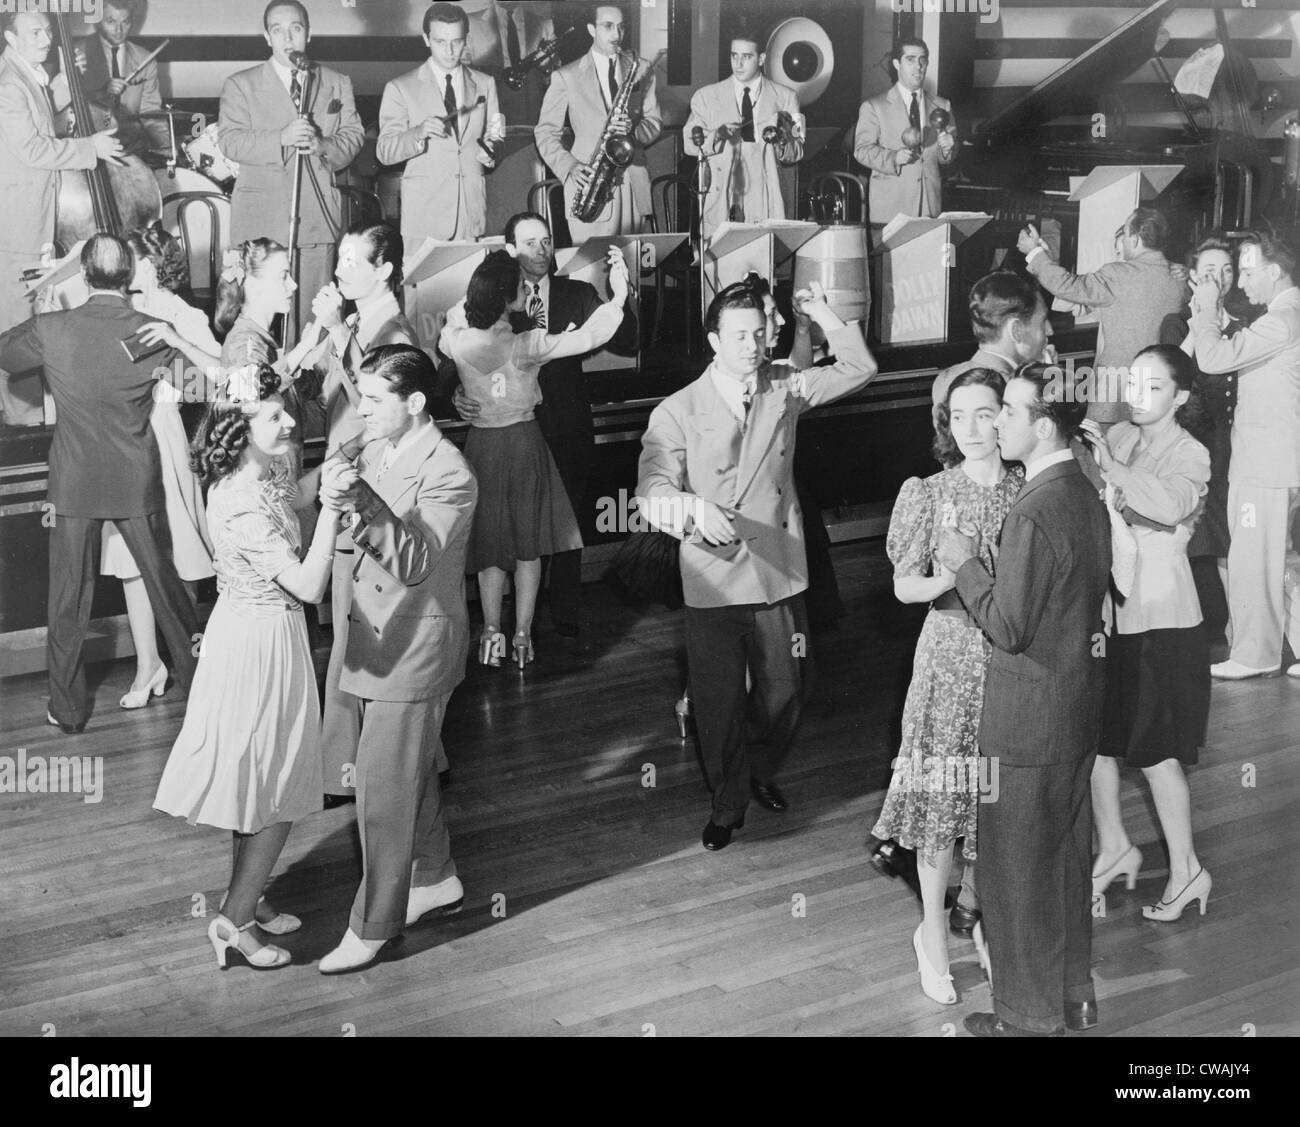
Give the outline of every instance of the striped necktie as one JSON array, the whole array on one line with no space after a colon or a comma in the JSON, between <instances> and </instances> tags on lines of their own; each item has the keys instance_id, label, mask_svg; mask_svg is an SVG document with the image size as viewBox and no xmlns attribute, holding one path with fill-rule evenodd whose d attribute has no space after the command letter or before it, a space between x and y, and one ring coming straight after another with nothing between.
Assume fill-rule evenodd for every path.
<instances>
[{"instance_id":1,"label":"striped necktie","mask_svg":"<svg viewBox=\"0 0 1300 1127\"><path fill-rule=\"evenodd\" d=\"M531 293L528 299L526 312L536 329L547 329L547 322L545 304L540 296L540 282L531 283Z\"/></svg>"}]
</instances>

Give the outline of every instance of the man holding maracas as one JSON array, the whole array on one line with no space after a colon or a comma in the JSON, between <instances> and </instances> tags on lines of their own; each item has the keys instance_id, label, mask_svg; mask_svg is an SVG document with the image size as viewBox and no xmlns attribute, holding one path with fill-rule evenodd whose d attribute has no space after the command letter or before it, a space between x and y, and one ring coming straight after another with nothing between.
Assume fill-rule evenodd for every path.
<instances>
[{"instance_id":1,"label":"man holding maracas","mask_svg":"<svg viewBox=\"0 0 1300 1127\"><path fill-rule=\"evenodd\" d=\"M862 104L855 133L854 159L871 171L870 198L870 222L876 230L899 214L931 218L941 213L941 166L952 164L956 157L955 126L949 101L927 93L922 89L929 60L929 50L921 39L905 38L898 43L892 58L899 81L887 91Z\"/></svg>"}]
</instances>

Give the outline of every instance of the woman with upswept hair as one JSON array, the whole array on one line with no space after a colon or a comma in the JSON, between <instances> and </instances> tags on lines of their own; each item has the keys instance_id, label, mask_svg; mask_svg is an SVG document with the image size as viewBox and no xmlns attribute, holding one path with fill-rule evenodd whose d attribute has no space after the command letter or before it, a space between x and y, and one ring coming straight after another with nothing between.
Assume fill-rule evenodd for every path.
<instances>
[{"instance_id":1,"label":"woman with upswept hair","mask_svg":"<svg viewBox=\"0 0 1300 1127\"><path fill-rule=\"evenodd\" d=\"M208 519L215 550L218 599L203 635L183 727L172 748L158 788L154 807L185 820L231 831L233 855L229 889L207 932L221 968L233 949L254 969L286 966L290 954L264 940L299 929L300 921L269 906L263 892L294 821L321 808L320 706L302 604L322 598L332 567L340 513L323 507L309 552L302 556L299 523L287 500L283 462L289 455L295 421L286 412L277 372L262 364L233 371L218 398L211 403L192 445L192 468L208 487ZM337 459L325 470L326 479L345 464Z\"/></svg>"}]
</instances>

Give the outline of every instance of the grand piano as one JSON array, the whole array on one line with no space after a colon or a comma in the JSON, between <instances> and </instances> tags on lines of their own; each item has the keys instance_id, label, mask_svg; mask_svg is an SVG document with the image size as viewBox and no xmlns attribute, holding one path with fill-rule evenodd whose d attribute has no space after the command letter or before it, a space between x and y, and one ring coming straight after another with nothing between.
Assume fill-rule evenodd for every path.
<instances>
[{"instance_id":1,"label":"grand piano","mask_svg":"<svg viewBox=\"0 0 1300 1127\"><path fill-rule=\"evenodd\" d=\"M984 210L996 217L987 237L1004 246L1023 222L1052 218L1062 224L1062 259L1073 262L1073 237L1077 224L1077 205L1068 201L1071 177L1084 177L1098 165L1179 164L1185 168L1158 200L1169 221L1174 248L1189 247L1209 230L1241 230L1256 222L1274 201L1275 172L1265 147L1251 135L1251 116L1258 90L1251 64L1232 47L1221 9L1214 16L1225 59L1215 80L1214 106L1227 105L1232 112L1210 114L1210 106L1178 94L1160 52L1168 37L1162 25L1179 0L1157 0L975 129L963 150L960 173L945 185L945 207L951 210ZM1183 117L1181 127L1143 127L1127 125L1121 81L1147 63L1153 63L1169 88L1169 110ZM1062 117L1083 117L1083 124L1059 124Z\"/></svg>"}]
</instances>

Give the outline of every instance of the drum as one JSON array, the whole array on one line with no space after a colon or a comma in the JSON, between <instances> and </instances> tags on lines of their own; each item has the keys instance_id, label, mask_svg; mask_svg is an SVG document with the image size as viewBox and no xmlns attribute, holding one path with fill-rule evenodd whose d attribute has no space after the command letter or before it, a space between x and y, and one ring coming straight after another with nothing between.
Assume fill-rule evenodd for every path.
<instances>
[{"instance_id":1,"label":"drum","mask_svg":"<svg viewBox=\"0 0 1300 1127\"><path fill-rule=\"evenodd\" d=\"M176 168L174 178L164 170L156 170L155 175L163 196L162 222L166 230L181 238L186 249L190 270L190 284L196 295L205 294L215 288L210 259L213 238L213 218L215 213L218 245L216 254L217 272L220 273L222 254L230 247L231 205L229 197L221 193L214 182L207 176L190 169ZM192 198L194 193L207 197L207 203ZM180 231L183 220L184 234Z\"/></svg>"},{"instance_id":2,"label":"drum","mask_svg":"<svg viewBox=\"0 0 1300 1127\"><path fill-rule=\"evenodd\" d=\"M222 154L218 145L218 128L216 123L211 123L198 136L185 143L183 149L194 170L206 176L223 189L228 191L231 186L230 182L239 176L239 165Z\"/></svg>"},{"instance_id":3,"label":"drum","mask_svg":"<svg viewBox=\"0 0 1300 1127\"><path fill-rule=\"evenodd\" d=\"M833 225L822 227L817 234L796 251L793 279L794 290L807 288L811 281L818 281L825 291L829 307L844 321L860 321L866 333L870 299L867 228L863 225ZM814 343L821 343L820 329L813 325Z\"/></svg>"}]
</instances>

